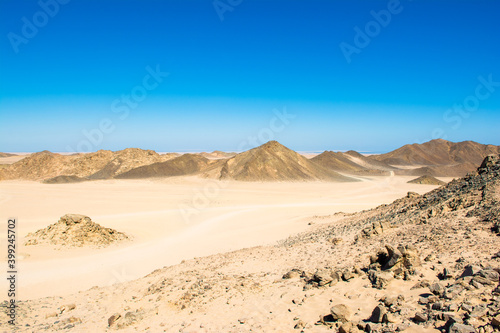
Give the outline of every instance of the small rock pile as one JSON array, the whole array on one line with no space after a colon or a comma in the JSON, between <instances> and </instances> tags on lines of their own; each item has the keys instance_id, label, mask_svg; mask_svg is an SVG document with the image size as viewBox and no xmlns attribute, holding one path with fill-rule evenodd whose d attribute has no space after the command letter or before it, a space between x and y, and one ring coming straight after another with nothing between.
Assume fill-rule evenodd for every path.
<instances>
[{"instance_id":1,"label":"small rock pile","mask_svg":"<svg viewBox=\"0 0 500 333\"><path fill-rule=\"evenodd\" d=\"M282 279L301 279L305 282L304 291L314 288L329 287L333 286L340 281L344 281L348 282L355 277L365 275L365 273L360 268L356 267L349 269L339 270L326 267L317 269L314 273L297 269L293 269L283 275Z\"/></svg>"},{"instance_id":2,"label":"small rock pile","mask_svg":"<svg viewBox=\"0 0 500 333\"><path fill-rule=\"evenodd\" d=\"M454 277L450 270L446 269L437 276L441 280L430 284L428 293L421 295L418 303L425 307L423 311L415 314L414 321L442 329L446 332L473 332L488 333L500 330L500 268L484 267L468 264L458 276Z\"/></svg>"},{"instance_id":3,"label":"small rock pile","mask_svg":"<svg viewBox=\"0 0 500 333\"><path fill-rule=\"evenodd\" d=\"M423 292L418 300L419 307L415 308L406 304L404 295L390 296L384 296L379 299L379 303L373 310L370 317L360 321L352 321L352 311L346 304L337 304L331 307L329 315L320 316L319 324L337 328L338 332L347 333L372 332L394 332L403 331L411 325L420 325L427 328L431 327L446 333L491 333L500 331L500 268L485 267L476 265L466 265L456 276L447 268L437 275L437 280L433 282L421 280L410 289L427 289L429 292ZM370 268L368 275L375 288L384 288L389 281L394 279L393 272L404 267L408 270L408 261L413 261L412 268L419 263L413 249L398 250L388 247L387 252L383 251L377 255L378 259L369 266L380 266L382 261L385 265L393 265L386 271L377 270Z\"/></svg>"},{"instance_id":4,"label":"small rock pile","mask_svg":"<svg viewBox=\"0 0 500 333\"><path fill-rule=\"evenodd\" d=\"M128 239L128 236L111 228L105 228L94 222L88 216L77 214L66 214L56 223L48 226L47 228L41 229L33 233L29 233L26 237L24 245L33 245L44 244L66 246L72 247L93 246L102 247L110 245L111 243Z\"/></svg>"},{"instance_id":5,"label":"small rock pile","mask_svg":"<svg viewBox=\"0 0 500 333\"><path fill-rule=\"evenodd\" d=\"M421 261L418 252L413 246L409 245L404 246L400 244L397 249L390 245L385 245L385 249L379 250L377 254L370 256L370 264L367 269L368 276L374 288L381 289L385 288L389 282L395 278L402 278L405 280L409 280L410 276L416 274L416 268L421 267Z\"/></svg>"}]
</instances>

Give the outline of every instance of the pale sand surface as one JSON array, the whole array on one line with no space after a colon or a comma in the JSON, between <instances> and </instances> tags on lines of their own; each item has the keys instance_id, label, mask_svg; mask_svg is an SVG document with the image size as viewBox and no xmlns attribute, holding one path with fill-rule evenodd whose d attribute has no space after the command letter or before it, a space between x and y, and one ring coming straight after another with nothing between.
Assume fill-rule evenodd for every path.
<instances>
[{"instance_id":1,"label":"pale sand surface","mask_svg":"<svg viewBox=\"0 0 500 333\"><path fill-rule=\"evenodd\" d=\"M16 217L18 221L19 299L30 299L47 296L65 295L97 286L103 286L139 278L161 267L178 263L182 260L259 245L270 244L311 227L308 223L313 215L328 215L339 211L353 212L374 207L383 203L389 203L410 191L425 193L437 186L406 184L415 177L364 177L364 182L354 183L306 182L302 183L266 183L222 182L194 177L169 178L156 180L110 180L58 185L51 185L27 181L0 181L0 219L5 221L10 217ZM78 248L59 250L45 246L22 246L22 238L27 234L57 222L60 217L68 213L87 214L94 222L127 233L133 240L102 249ZM5 230L0 230L3 265L5 262ZM6 283L2 280L2 294L6 294Z\"/></svg>"},{"instance_id":2,"label":"pale sand surface","mask_svg":"<svg viewBox=\"0 0 500 333\"><path fill-rule=\"evenodd\" d=\"M24 158L30 154L31 153L23 153L22 155L6 157L0 157L0 164L4 164L9 165L7 164L12 164Z\"/></svg>"}]
</instances>

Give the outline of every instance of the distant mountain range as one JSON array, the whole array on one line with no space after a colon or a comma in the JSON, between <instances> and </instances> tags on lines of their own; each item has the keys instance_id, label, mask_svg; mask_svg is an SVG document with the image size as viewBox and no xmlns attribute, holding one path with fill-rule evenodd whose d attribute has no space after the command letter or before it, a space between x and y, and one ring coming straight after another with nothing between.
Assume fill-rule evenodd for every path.
<instances>
[{"instance_id":1,"label":"distant mountain range","mask_svg":"<svg viewBox=\"0 0 500 333\"><path fill-rule=\"evenodd\" d=\"M17 156L16 154L8 153L1 153L0 151L0 158L7 157Z\"/></svg>"},{"instance_id":2,"label":"distant mountain range","mask_svg":"<svg viewBox=\"0 0 500 333\"><path fill-rule=\"evenodd\" d=\"M436 139L422 144L416 144L406 145L389 153L378 155L373 155L368 158L400 168L395 174L406 174L418 176L425 175L447 177L462 177L467 173L475 170L481 163L486 155L497 154L500 152L500 146L486 145L471 141L460 142L456 143L440 139ZM414 169L405 169L405 167L411 167Z\"/></svg>"},{"instance_id":3,"label":"distant mountain range","mask_svg":"<svg viewBox=\"0 0 500 333\"><path fill-rule=\"evenodd\" d=\"M452 177L461 177L477 168L486 155L500 154L500 146L485 145L470 141L456 143L439 139L420 144L407 145L386 154L365 156L354 151L342 152L325 151L321 154L309 159L275 141L271 141L263 145L239 154L216 151L211 153L185 154L181 155L174 153L160 155L154 151L131 148L115 152L103 150L85 154L63 155L45 151L32 154L19 161L0 170L0 180L16 179L43 180L48 183L60 183L102 179L136 179L193 175L224 180L230 179L241 181L310 181L321 180L341 182L350 181L358 181L357 176L385 176L393 174L398 175Z\"/></svg>"}]
</instances>

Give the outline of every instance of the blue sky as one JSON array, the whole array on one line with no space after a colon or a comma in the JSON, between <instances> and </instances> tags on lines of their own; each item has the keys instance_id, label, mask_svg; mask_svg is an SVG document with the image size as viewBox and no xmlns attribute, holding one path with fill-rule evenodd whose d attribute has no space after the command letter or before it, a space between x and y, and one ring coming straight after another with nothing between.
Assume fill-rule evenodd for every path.
<instances>
[{"instance_id":1,"label":"blue sky","mask_svg":"<svg viewBox=\"0 0 500 333\"><path fill-rule=\"evenodd\" d=\"M500 2L495 0L453 1L346 1L294 1L226 0L208 1L50 0L32 1L0 0L0 151L79 151L136 147L165 151L199 151L244 149L275 139L295 150L310 151L353 149L366 152L385 152L408 143L421 142L440 137L453 141L471 140L500 145L500 19Z\"/></svg>"}]
</instances>

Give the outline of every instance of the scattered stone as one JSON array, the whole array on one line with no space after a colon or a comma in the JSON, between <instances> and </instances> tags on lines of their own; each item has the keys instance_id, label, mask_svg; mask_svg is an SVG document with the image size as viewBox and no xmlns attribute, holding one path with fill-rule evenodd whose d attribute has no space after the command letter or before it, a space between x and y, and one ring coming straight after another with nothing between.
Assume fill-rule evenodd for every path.
<instances>
[{"instance_id":1,"label":"scattered stone","mask_svg":"<svg viewBox=\"0 0 500 333\"><path fill-rule=\"evenodd\" d=\"M282 278L285 279L299 279L301 276L301 271L296 269L292 269L292 270L284 274Z\"/></svg>"},{"instance_id":2,"label":"scattered stone","mask_svg":"<svg viewBox=\"0 0 500 333\"><path fill-rule=\"evenodd\" d=\"M62 314L62 313L70 311L76 308L76 305L74 304L70 304L63 306L59 308L60 313Z\"/></svg>"},{"instance_id":3,"label":"scattered stone","mask_svg":"<svg viewBox=\"0 0 500 333\"><path fill-rule=\"evenodd\" d=\"M498 282L500 278L500 274L496 271L491 269L485 269L480 271L476 274L479 276L494 282Z\"/></svg>"},{"instance_id":4,"label":"scattered stone","mask_svg":"<svg viewBox=\"0 0 500 333\"><path fill-rule=\"evenodd\" d=\"M476 265L468 265L466 266L465 266L464 270L460 277L461 278L469 276L473 276L477 274L481 269L481 267Z\"/></svg>"},{"instance_id":5,"label":"scattered stone","mask_svg":"<svg viewBox=\"0 0 500 333\"><path fill-rule=\"evenodd\" d=\"M436 255L434 254L430 254L423 260L427 262L434 261L436 259Z\"/></svg>"},{"instance_id":6,"label":"scattered stone","mask_svg":"<svg viewBox=\"0 0 500 333\"><path fill-rule=\"evenodd\" d=\"M476 333L476 330L472 326L456 323L450 326L449 333Z\"/></svg>"},{"instance_id":7,"label":"scattered stone","mask_svg":"<svg viewBox=\"0 0 500 333\"><path fill-rule=\"evenodd\" d=\"M417 312L413 318L415 322L420 323L426 322L428 320L428 316L426 314L419 312Z\"/></svg>"},{"instance_id":8,"label":"scattered stone","mask_svg":"<svg viewBox=\"0 0 500 333\"><path fill-rule=\"evenodd\" d=\"M338 245L342 243L344 241L342 240L344 239L340 238L335 237L335 238L328 239L330 240L328 241L334 245Z\"/></svg>"},{"instance_id":9,"label":"scattered stone","mask_svg":"<svg viewBox=\"0 0 500 333\"><path fill-rule=\"evenodd\" d=\"M369 278L372 283L373 287L378 289L382 289L386 288L389 283L394 279L394 273L390 271L381 272L372 270L372 271L367 272L369 273Z\"/></svg>"},{"instance_id":10,"label":"scattered stone","mask_svg":"<svg viewBox=\"0 0 500 333\"><path fill-rule=\"evenodd\" d=\"M434 294L437 295L441 295L443 294L445 290L443 286L439 283L437 282L435 283L434 283L429 286L429 290Z\"/></svg>"},{"instance_id":11,"label":"scattered stone","mask_svg":"<svg viewBox=\"0 0 500 333\"><path fill-rule=\"evenodd\" d=\"M439 311L443 309L443 303L439 302L434 303L432 305L432 309L435 310Z\"/></svg>"},{"instance_id":12,"label":"scattered stone","mask_svg":"<svg viewBox=\"0 0 500 333\"><path fill-rule=\"evenodd\" d=\"M417 250L411 245L401 246L401 244L398 248L401 253L402 253L403 257L403 264L406 269L411 270L421 266L421 260Z\"/></svg>"},{"instance_id":13,"label":"scattered stone","mask_svg":"<svg viewBox=\"0 0 500 333\"><path fill-rule=\"evenodd\" d=\"M143 319L142 312L140 311L129 311L118 321L117 326L118 329L122 329L138 322Z\"/></svg>"},{"instance_id":14,"label":"scattered stone","mask_svg":"<svg viewBox=\"0 0 500 333\"><path fill-rule=\"evenodd\" d=\"M491 318L491 325L495 327L500 327L500 314L496 315L496 316Z\"/></svg>"},{"instance_id":15,"label":"scattered stone","mask_svg":"<svg viewBox=\"0 0 500 333\"><path fill-rule=\"evenodd\" d=\"M457 297L464 289L464 287L460 284L455 284L445 289L445 291L443 295L444 298L451 300Z\"/></svg>"},{"instance_id":16,"label":"scattered stone","mask_svg":"<svg viewBox=\"0 0 500 333\"><path fill-rule=\"evenodd\" d=\"M354 278L355 276L351 271L347 270L345 270L342 274L342 278L344 281L348 281Z\"/></svg>"},{"instance_id":17,"label":"scattered stone","mask_svg":"<svg viewBox=\"0 0 500 333\"><path fill-rule=\"evenodd\" d=\"M444 268L442 273L439 276L440 279L443 280L450 279L454 276L449 268Z\"/></svg>"},{"instance_id":18,"label":"scattered stone","mask_svg":"<svg viewBox=\"0 0 500 333\"><path fill-rule=\"evenodd\" d=\"M349 322L342 324L339 328L339 333L356 333L360 332L361 333L362 331L358 329L357 325L351 322Z\"/></svg>"},{"instance_id":19,"label":"scattered stone","mask_svg":"<svg viewBox=\"0 0 500 333\"><path fill-rule=\"evenodd\" d=\"M318 283L319 286L323 286L332 282L333 280L333 278L331 274L331 271L326 269L318 269L315 273L313 277L313 281Z\"/></svg>"},{"instance_id":20,"label":"scattered stone","mask_svg":"<svg viewBox=\"0 0 500 333\"><path fill-rule=\"evenodd\" d=\"M473 306L471 304L467 303L462 303L461 308L464 311L468 313L471 313L473 310Z\"/></svg>"},{"instance_id":21,"label":"scattered stone","mask_svg":"<svg viewBox=\"0 0 500 333\"><path fill-rule=\"evenodd\" d=\"M116 313L114 314L108 318L108 326L111 327L121 318L121 315L118 313Z\"/></svg>"},{"instance_id":22,"label":"scattered stone","mask_svg":"<svg viewBox=\"0 0 500 333\"><path fill-rule=\"evenodd\" d=\"M390 245L385 245L386 248L388 253L388 260L383 267L384 270L391 268L397 264L401 259L402 261L402 253L397 249L396 249Z\"/></svg>"},{"instance_id":23,"label":"scattered stone","mask_svg":"<svg viewBox=\"0 0 500 333\"><path fill-rule=\"evenodd\" d=\"M348 322L349 321L352 314L350 309L344 304L340 304L333 306L330 310L330 312L334 321Z\"/></svg>"},{"instance_id":24,"label":"scattered stone","mask_svg":"<svg viewBox=\"0 0 500 333\"><path fill-rule=\"evenodd\" d=\"M411 286L411 290L422 288L426 288L430 286L430 282L427 280L423 280L419 282L412 287Z\"/></svg>"},{"instance_id":25,"label":"scattered stone","mask_svg":"<svg viewBox=\"0 0 500 333\"><path fill-rule=\"evenodd\" d=\"M302 329L306 328L307 325L304 321L300 320L299 320L294 327L294 329Z\"/></svg>"},{"instance_id":26,"label":"scattered stone","mask_svg":"<svg viewBox=\"0 0 500 333\"><path fill-rule=\"evenodd\" d=\"M369 320L370 321L374 323L380 323L384 322L384 316L386 316L387 310L384 306L380 305L376 306L373 311Z\"/></svg>"},{"instance_id":27,"label":"scattered stone","mask_svg":"<svg viewBox=\"0 0 500 333\"><path fill-rule=\"evenodd\" d=\"M496 284L498 282L494 281L493 281L487 278L482 277L482 276L477 275L473 277L471 284L475 282L481 285L490 285L492 286Z\"/></svg>"}]
</instances>

